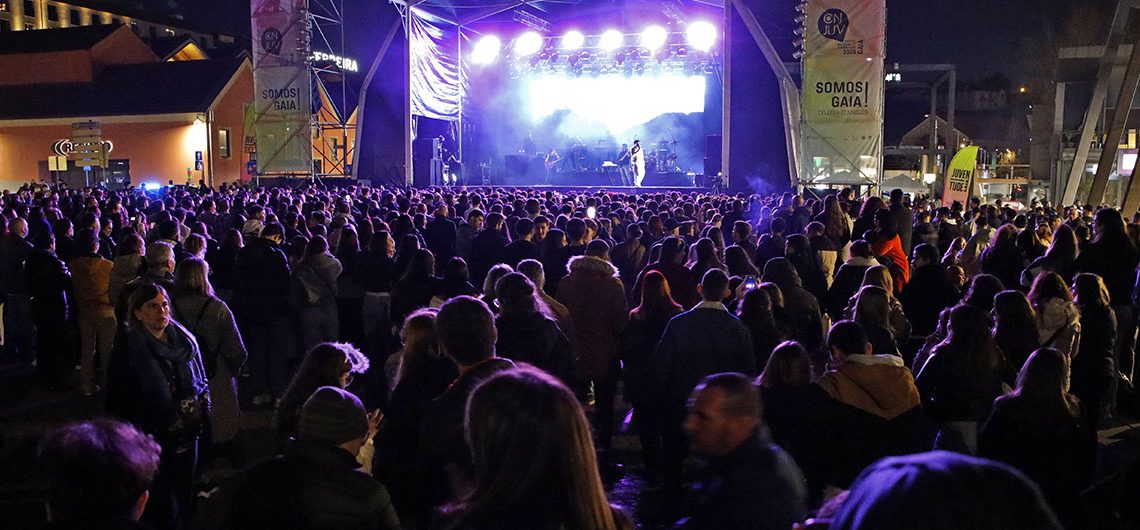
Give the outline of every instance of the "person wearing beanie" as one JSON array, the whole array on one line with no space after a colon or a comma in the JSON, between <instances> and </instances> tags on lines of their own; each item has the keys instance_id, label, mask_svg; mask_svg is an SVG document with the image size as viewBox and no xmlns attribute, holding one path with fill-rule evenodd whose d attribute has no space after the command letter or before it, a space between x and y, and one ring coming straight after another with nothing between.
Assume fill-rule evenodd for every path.
<instances>
[{"instance_id":1,"label":"person wearing beanie","mask_svg":"<svg viewBox=\"0 0 1140 530\"><path fill-rule=\"evenodd\" d=\"M397 530L402 528L386 488L370 476L359 471L356 456L375 433L379 420L379 413L368 414L359 399L351 393L337 387L326 386L318 388L302 407L298 438L283 455L257 464L242 472L226 493L225 528L324 529L347 528Z\"/></svg>"}]
</instances>

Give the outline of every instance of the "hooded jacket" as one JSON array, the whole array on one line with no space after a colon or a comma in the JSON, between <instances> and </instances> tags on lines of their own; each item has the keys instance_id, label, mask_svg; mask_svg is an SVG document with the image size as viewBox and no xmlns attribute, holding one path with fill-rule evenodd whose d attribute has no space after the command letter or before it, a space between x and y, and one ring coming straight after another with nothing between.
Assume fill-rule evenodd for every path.
<instances>
[{"instance_id":1,"label":"hooded jacket","mask_svg":"<svg viewBox=\"0 0 1140 530\"><path fill-rule=\"evenodd\" d=\"M555 298L569 309L573 322L579 354L578 366L580 375L592 379L599 379L605 375L610 365L617 356L622 334L628 322L628 314L624 287L618 276L618 270L606 260L591 256L575 256L569 260L567 267L568 275L559 282Z\"/></svg>"},{"instance_id":2,"label":"hooded jacket","mask_svg":"<svg viewBox=\"0 0 1140 530\"><path fill-rule=\"evenodd\" d=\"M1039 337L1043 347L1055 347L1067 356L1077 352L1081 331L1080 314L1074 303L1054 298L1049 300L1043 305L1035 308L1037 313Z\"/></svg>"},{"instance_id":3,"label":"hooded jacket","mask_svg":"<svg viewBox=\"0 0 1140 530\"><path fill-rule=\"evenodd\" d=\"M826 393L836 400L889 420L894 418L920 405L920 398L910 371L906 368L901 357L890 355L860 355L848 355L837 368L828 371L816 382Z\"/></svg>"}]
</instances>

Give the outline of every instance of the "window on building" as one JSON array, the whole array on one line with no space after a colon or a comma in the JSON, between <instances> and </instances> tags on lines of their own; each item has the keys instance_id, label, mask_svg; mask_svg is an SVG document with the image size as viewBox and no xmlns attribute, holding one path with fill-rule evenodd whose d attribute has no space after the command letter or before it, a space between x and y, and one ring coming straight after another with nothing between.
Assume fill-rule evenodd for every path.
<instances>
[{"instance_id":1,"label":"window on building","mask_svg":"<svg viewBox=\"0 0 1140 530\"><path fill-rule=\"evenodd\" d=\"M24 16L31 17L35 17L35 5L34 1L30 0L23 0L23 10Z\"/></svg>"},{"instance_id":2,"label":"window on building","mask_svg":"<svg viewBox=\"0 0 1140 530\"><path fill-rule=\"evenodd\" d=\"M230 158L231 154L231 130L227 128L221 128L218 132L218 153L221 158Z\"/></svg>"},{"instance_id":3,"label":"window on building","mask_svg":"<svg viewBox=\"0 0 1140 530\"><path fill-rule=\"evenodd\" d=\"M7 1L0 0L0 12L8 12L11 10Z\"/></svg>"},{"instance_id":4,"label":"window on building","mask_svg":"<svg viewBox=\"0 0 1140 530\"><path fill-rule=\"evenodd\" d=\"M74 9L69 9L69 20L71 25L76 26L81 25L81 16L79 11Z\"/></svg>"},{"instance_id":5,"label":"window on building","mask_svg":"<svg viewBox=\"0 0 1140 530\"><path fill-rule=\"evenodd\" d=\"M57 22L60 20L59 11L59 7L56 5L47 5L47 19L53 22Z\"/></svg>"}]
</instances>

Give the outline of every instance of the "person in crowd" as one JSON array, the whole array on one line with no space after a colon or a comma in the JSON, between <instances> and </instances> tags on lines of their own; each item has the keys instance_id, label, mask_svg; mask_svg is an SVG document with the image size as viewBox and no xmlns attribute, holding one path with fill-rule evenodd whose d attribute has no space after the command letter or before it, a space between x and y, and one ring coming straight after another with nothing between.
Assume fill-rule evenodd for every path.
<instances>
[{"instance_id":1,"label":"person in crowd","mask_svg":"<svg viewBox=\"0 0 1140 530\"><path fill-rule=\"evenodd\" d=\"M1026 264L1022 254L1016 246L1017 228L1011 224L1005 224L998 228L993 234L992 240L980 256L980 268L983 273L993 275L999 278L1005 286L1012 288L1020 285L1020 274Z\"/></svg>"},{"instance_id":2,"label":"person in crowd","mask_svg":"<svg viewBox=\"0 0 1140 530\"><path fill-rule=\"evenodd\" d=\"M442 280L434 276L435 262L434 255L428 249L418 249L409 263L402 276L393 285L391 296L391 322L397 326L402 326L404 319L416 310L430 305L435 294L442 291Z\"/></svg>"},{"instance_id":3,"label":"person in crowd","mask_svg":"<svg viewBox=\"0 0 1140 530\"><path fill-rule=\"evenodd\" d=\"M822 300L825 296L828 288L828 282L818 255L812 248L808 238L802 234L793 234L786 238L784 256L795 268L802 281L804 288L818 300Z\"/></svg>"},{"instance_id":4,"label":"person in crowd","mask_svg":"<svg viewBox=\"0 0 1140 530\"><path fill-rule=\"evenodd\" d=\"M964 528L979 530L1059 530L1063 527L1037 487L1020 472L1004 464L945 451L884 458L865 469L851 487L843 504L830 522L829 528L835 530L867 530L885 528L900 530L918 530ZM932 502L932 499L952 498L955 502Z\"/></svg>"},{"instance_id":5,"label":"person in crowd","mask_svg":"<svg viewBox=\"0 0 1140 530\"><path fill-rule=\"evenodd\" d=\"M691 308L699 302L699 297L697 291L697 283L690 270L683 266L685 255L685 244L682 239L669 237L660 242L660 258L642 270L640 274L632 294L634 299L639 299L644 277L648 272L656 271L662 274L669 283L675 300L684 307Z\"/></svg>"},{"instance_id":6,"label":"person in crowd","mask_svg":"<svg viewBox=\"0 0 1140 530\"><path fill-rule=\"evenodd\" d=\"M758 240L756 255L754 262L759 268L763 267L769 260L780 257L784 257L784 253L786 245L786 231L787 221L782 217L775 217L771 222L768 232L761 235Z\"/></svg>"},{"instance_id":7,"label":"person in crowd","mask_svg":"<svg viewBox=\"0 0 1140 530\"><path fill-rule=\"evenodd\" d=\"M200 258L190 257L181 263L175 276L171 311L176 320L184 325L197 341L205 372L209 382L211 405L209 417L211 442L215 453L227 456L237 467L244 464L244 448L240 441L241 417L237 390L237 377L248 355L235 319L227 304L216 296L210 281L210 270L208 264Z\"/></svg>"},{"instance_id":8,"label":"person in crowd","mask_svg":"<svg viewBox=\"0 0 1140 530\"><path fill-rule=\"evenodd\" d=\"M743 247L734 245L725 249L725 259L726 273L731 277L739 277L744 278L750 276L760 278L760 272L755 266L748 255L748 251Z\"/></svg>"},{"instance_id":9,"label":"person in crowd","mask_svg":"<svg viewBox=\"0 0 1140 530\"><path fill-rule=\"evenodd\" d=\"M872 266L866 271L860 289L869 286L880 287L886 292L888 300L888 321L890 325L886 328L890 331L892 337L897 344L905 344L911 336L912 328L899 299L895 295L895 291L893 287L893 277L886 266ZM858 300L858 292L849 302L844 311L842 319L855 320L856 312L856 304Z\"/></svg>"},{"instance_id":10,"label":"person in crowd","mask_svg":"<svg viewBox=\"0 0 1140 530\"><path fill-rule=\"evenodd\" d=\"M567 245L567 238L564 231L557 228L553 228L548 233L541 247L541 260L545 271L550 271L553 276L555 270L563 270L566 264L560 260ZM548 294L553 294L557 285L557 280L561 279L561 272L556 277L552 276L551 278L554 282L548 282L545 288Z\"/></svg>"},{"instance_id":11,"label":"person in crowd","mask_svg":"<svg viewBox=\"0 0 1140 530\"><path fill-rule=\"evenodd\" d=\"M609 261L610 245L603 240L594 240L588 244L584 255L572 257L568 264L568 273L559 284L555 298L569 309L574 325L580 355L576 364L576 373L584 384L593 383L595 395L595 430L597 434L599 457L605 467L610 467L609 453L613 424L613 410L620 373L618 350L628 319L625 291L621 283L618 271Z\"/></svg>"},{"instance_id":12,"label":"person in crowd","mask_svg":"<svg viewBox=\"0 0 1140 530\"><path fill-rule=\"evenodd\" d=\"M941 424L936 447L955 450L969 454L976 453L977 434L980 424L988 417L993 400L1002 393L1002 384L1009 379L1009 369L990 332L989 316L976 307L963 304L957 306L951 311L947 337L936 347L914 379L923 401L923 407L928 417Z\"/></svg>"},{"instance_id":13,"label":"person in crowd","mask_svg":"<svg viewBox=\"0 0 1140 530\"><path fill-rule=\"evenodd\" d=\"M367 372L370 366L370 361L361 351L350 344L345 343L325 342L310 349L301 363L287 389L281 396L272 419L272 423L281 444L297 436L302 407L307 399L317 388L328 386L347 388L353 381L354 377Z\"/></svg>"},{"instance_id":14,"label":"person in crowd","mask_svg":"<svg viewBox=\"0 0 1140 530\"><path fill-rule=\"evenodd\" d=\"M471 243L470 253L468 260L472 275L472 279L477 283L482 283L489 270L496 264L501 262L501 256L509 241L504 231L505 218L501 213L491 212L487 217L484 229L478 233Z\"/></svg>"},{"instance_id":15,"label":"person in crowd","mask_svg":"<svg viewBox=\"0 0 1140 530\"><path fill-rule=\"evenodd\" d=\"M442 509L441 522L435 526L442 529L526 528L569 528L591 530L632 530L632 524L625 515L607 501L599 474L585 416L573 393L565 386L544 372L527 368L516 368L492 374L471 393L463 427L471 446L473 477L472 489Z\"/></svg>"},{"instance_id":16,"label":"person in crowd","mask_svg":"<svg viewBox=\"0 0 1140 530\"><path fill-rule=\"evenodd\" d=\"M910 254L912 250L912 230L910 230L915 221L913 212L909 205L904 202L904 194L902 190L897 188L892 190L889 195L889 209L893 223L898 233L902 250L905 256Z\"/></svg>"},{"instance_id":17,"label":"person in crowd","mask_svg":"<svg viewBox=\"0 0 1140 530\"><path fill-rule=\"evenodd\" d=\"M1041 488L1047 501L1066 525L1074 528L1081 527L1080 494L1091 482L1097 458L1096 433L1083 424L1078 400L1068 393L1069 357L1054 348L1042 348L1031 354L1019 373L1016 389L1011 393L997 398L990 416L979 433L979 455L1009 464L1023 472Z\"/></svg>"},{"instance_id":18,"label":"person in crowd","mask_svg":"<svg viewBox=\"0 0 1140 530\"><path fill-rule=\"evenodd\" d=\"M970 279L968 288L962 298L962 303L975 307L985 312L990 312L993 308L994 299L998 293L1005 289L1000 279L994 276L987 274L978 274Z\"/></svg>"},{"instance_id":19,"label":"person in crowd","mask_svg":"<svg viewBox=\"0 0 1140 530\"><path fill-rule=\"evenodd\" d=\"M787 339L775 318L771 296L764 289L756 288L748 290L741 296L737 316L750 332L757 367L765 366L769 357L778 344Z\"/></svg>"},{"instance_id":20,"label":"person in crowd","mask_svg":"<svg viewBox=\"0 0 1140 530\"><path fill-rule=\"evenodd\" d=\"M619 276L627 292L631 292L637 280L638 275L646 264L648 249L640 240L644 232L639 225L633 224L626 229L626 239L615 246L611 252L612 262L619 271Z\"/></svg>"},{"instance_id":21,"label":"person in crowd","mask_svg":"<svg viewBox=\"0 0 1140 530\"><path fill-rule=\"evenodd\" d=\"M467 211L465 220L457 227L455 247L455 252L459 257L469 258L471 254L472 245L477 234L482 231L485 223L486 217L482 209L477 208L473 208Z\"/></svg>"},{"instance_id":22,"label":"person in crowd","mask_svg":"<svg viewBox=\"0 0 1140 530\"><path fill-rule=\"evenodd\" d=\"M117 248L117 254L113 262L108 283L108 297L112 304L116 304L123 299L122 292L127 283L139 276L143 271L145 261L144 252L144 243L142 237L133 233L123 236Z\"/></svg>"},{"instance_id":23,"label":"person in crowd","mask_svg":"<svg viewBox=\"0 0 1140 530\"><path fill-rule=\"evenodd\" d=\"M487 305L475 298L462 296L447 301L440 307L436 320L440 349L457 365L459 375L438 398L432 401L424 413L419 429L412 498L417 502L416 506L400 509L411 514L403 523L424 526L429 522L435 510L454 499L473 484L472 454L464 434L464 419L468 399L479 384L494 374L514 367L512 361L495 357L496 328L493 315Z\"/></svg>"},{"instance_id":24,"label":"person in crowd","mask_svg":"<svg viewBox=\"0 0 1140 530\"><path fill-rule=\"evenodd\" d=\"M229 303L233 303L234 298L233 294L236 284L234 273L234 265L236 261L238 251L244 246L244 240L240 232L234 228L227 231L217 251L207 254L206 258L213 275L212 280L219 298Z\"/></svg>"},{"instance_id":25,"label":"person in crowd","mask_svg":"<svg viewBox=\"0 0 1140 530\"><path fill-rule=\"evenodd\" d=\"M1041 339L1037 330L1037 315L1028 298L1021 291L1007 290L999 293L995 298L992 314L994 322L993 335L996 344L1002 351L1009 366L1019 371L1031 353L1041 346Z\"/></svg>"},{"instance_id":26,"label":"person in crowd","mask_svg":"<svg viewBox=\"0 0 1140 530\"><path fill-rule=\"evenodd\" d=\"M545 272L542 263L537 260L532 259L520 261L517 271L525 276L534 284L538 298L550 311L560 329L570 342L572 355L575 359L579 358L579 348L577 336L572 316L569 309L550 294L545 291Z\"/></svg>"},{"instance_id":27,"label":"person in crowd","mask_svg":"<svg viewBox=\"0 0 1140 530\"><path fill-rule=\"evenodd\" d=\"M793 265L786 258L775 258L767 262L761 280L766 283L772 283L779 287L783 301L782 308L789 321L788 337L800 343L810 350L815 350L821 345L823 332L822 315L817 299L803 287L800 278Z\"/></svg>"},{"instance_id":28,"label":"person in crowd","mask_svg":"<svg viewBox=\"0 0 1140 530\"><path fill-rule=\"evenodd\" d=\"M1057 273L1042 273L1036 278L1028 296L1036 314L1040 346L1057 348L1068 356L1076 352L1081 337L1080 318L1079 310L1072 301L1072 294L1065 282Z\"/></svg>"},{"instance_id":29,"label":"person in crowd","mask_svg":"<svg viewBox=\"0 0 1140 530\"><path fill-rule=\"evenodd\" d=\"M825 279L826 287L830 288L838 266L842 264L839 259L841 249L825 234L826 230L822 223L812 221L805 229L806 235L810 244L811 251L817 258Z\"/></svg>"},{"instance_id":30,"label":"person in crowd","mask_svg":"<svg viewBox=\"0 0 1140 530\"><path fill-rule=\"evenodd\" d=\"M163 449L158 472L143 519L159 528L178 528L189 521L193 513L193 486L197 468L198 442L207 421L210 405L209 384L197 341L185 327L172 318L170 297L161 285L150 283L138 286L132 293L127 305L128 323L112 355L108 378L107 411L132 423L156 438Z\"/></svg>"},{"instance_id":31,"label":"person in crowd","mask_svg":"<svg viewBox=\"0 0 1140 530\"><path fill-rule=\"evenodd\" d=\"M898 297L908 320L912 325L914 334L918 336L926 336L933 332L937 324L939 314L943 309L954 305L959 301L960 295L959 290L949 280L946 270L939 262L937 247L921 242L913 249L912 264L912 277Z\"/></svg>"},{"instance_id":32,"label":"person in crowd","mask_svg":"<svg viewBox=\"0 0 1140 530\"><path fill-rule=\"evenodd\" d=\"M732 246L737 246L743 249L746 257L750 260L756 253L756 245L754 241L753 230L752 224L744 220L737 220L730 224L731 228L731 234Z\"/></svg>"},{"instance_id":33,"label":"person in crowd","mask_svg":"<svg viewBox=\"0 0 1140 530\"><path fill-rule=\"evenodd\" d=\"M513 271L497 281L496 294L499 310L494 323L498 331L495 347L497 356L520 363L525 362L543 370L566 383L573 381L575 360L572 356L569 341L559 328L554 320L535 294L535 286L522 274Z\"/></svg>"},{"instance_id":34,"label":"person in crowd","mask_svg":"<svg viewBox=\"0 0 1140 530\"><path fill-rule=\"evenodd\" d=\"M84 422L68 424L51 431L40 443L37 454L46 488L45 494L49 528L62 530L86 528L127 529L147 528L138 521L146 508L159 469L161 448L152 436L142 432L131 424L111 419L96 419Z\"/></svg>"},{"instance_id":35,"label":"person in crowd","mask_svg":"<svg viewBox=\"0 0 1140 530\"><path fill-rule=\"evenodd\" d=\"M498 261L509 265L513 267L517 267L518 263L526 259L537 259L539 255L537 247L533 241L534 235L534 222L529 218L523 217L515 220L513 231L515 235L513 240L504 247L501 255Z\"/></svg>"},{"instance_id":36,"label":"person in crowd","mask_svg":"<svg viewBox=\"0 0 1140 530\"><path fill-rule=\"evenodd\" d=\"M290 314L287 298L290 282L290 266L285 254L280 247L283 241L284 229L279 223L270 223L261 230L260 236L247 239L247 244L238 251L234 266L235 285L233 310L249 352L249 360L254 396L252 401L255 406L272 404L274 397L282 395L288 382L288 359L293 358L291 339L295 336L290 327Z\"/></svg>"},{"instance_id":37,"label":"person in crowd","mask_svg":"<svg viewBox=\"0 0 1140 530\"><path fill-rule=\"evenodd\" d=\"M785 529L802 520L806 513L806 494L801 473L790 456L774 443L762 419L760 394L749 377L739 373L718 373L705 376L694 389L684 427L690 439L692 452L705 459L706 463L693 487L694 502L677 526L683 529Z\"/></svg>"},{"instance_id":38,"label":"person in crowd","mask_svg":"<svg viewBox=\"0 0 1140 530\"><path fill-rule=\"evenodd\" d=\"M755 375L757 371L748 329L724 307L722 301L730 295L727 276L719 269L711 269L704 277L699 288L703 301L692 309L673 318L667 326L655 350L653 363L658 371L656 378L661 389L663 404L663 459L666 486L675 488L680 485L682 463L687 453L681 428L685 402L691 391L703 376L723 372L736 372Z\"/></svg>"},{"instance_id":39,"label":"person in crowd","mask_svg":"<svg viewBox=\"0 0 1140 530\"><path fill-rule=\"evenodd\" d=\"M1074 298L1080 312L1081 338L1076 354L1072 356L1071 370L1072 394L1081 400L1084 424L1094 430L1101 426L1104 420L1112 416L1116 403L1118 375L1115 356L1116 329L1118 325L1115 313L1111 307L1108 289L1101 277L1088 273L1081 273L1075 277L1073 285Z\"/></svg>"},{"instance_id":40,"label":"person in crowd","mask_svg":"<svg viewBox=\"0 0 1140 530\"><path fill-rule=\"evenodd\" d=\"M1080 247L1080 252L1074 264L1075 271L1096 274L1101 277L1108 289L1113 310L1117 318L1116 356L1121 379L1131 384L1133 376L1137 313L1132 297L1137 265L1140 260L1140 251L1135 247L1127 234L1123 217L1119 211L1109 208L1097 210L1092 224L1096 235L1088 244Z\"/></svg>"},{"instance_id":41,"label":"person in crowd","mask_svg":"<svg viewBox=\"0 0 1140 530\"><path fill-rule=\"evenodd\" d=\"M438 284L440 290L434 293L432 302L446 300L456 296L472 296L477 295L478 291L470 281L470 273L466 261L460 257L453 257L443 266Z\"/></svg>"},{"instance_id":42,"label":"person in crowd","mask_svg":"<svg viewBox=\"0 0 1140 530\"><path fill-rule=\"evenodd\" d=\"M715 245L711 239L707 238L702 238L691 246L689 259L685 265L692 273L693 277L703 277L704 273L711 269L715 268L725 270L725 267L717 254Z\"/></svg>"},{"instance_id":43,"label":"person in crowd","mask_svg":"<svg viewBox=\"0 0 1140 530\"><path fill-rule=\"evenodd\" d=\"M882 209L875 214L875 229L872 233L871 239L867 240L870 245L872 254L876 256L890 271L893 281L895 295L900 293L910 279L910 267L908 259L909 252L904 250L902 244L898 227L890 210Z\"/></svg>"},{"instance_id":44,"label":"person in crowd","mask_svg":"<svg viewBox=\"0 0 1140 530\"><path fill-rule=\"evenodd\" d=\"M450 208L445 202L435 207L433 218L428 221L423 232L424 238L427 243L427 248L444 264L455 256L458 237L458 230L455 224L450 218Z\"/></svg>"},{"instance_id":45,"label":"person in crowd","mask_svg":"<svg viewBox=\"0 0 1140 530\"><path fill-rule=\"evenodd\" d=\"M29 253L23 265L30 301L31 314L36 333L35 364L41 385L50 390L69 387L68 374L70 367L74 365L68 327L68 322L74 310L70 297L72 292L72 277L67 265L55 255L55 239L51 232L45 231L36 234L33 238L35 248Z\"/></svg>"},{"instance_id":46,"label":"person in crowd","mask_svg":"<svg viewBox=\"0 0 1140 530\"><path fill-rule=\"evenodd\" d=\"M864 239L867 232L875 229L875 223L876 213L880 210L888 207L881 197L874 195L870 195L863 203L859 210L857 217L853 222L852 233L854 239Z\"/></svg>"},{"instance_id":47,"label":"person in crowd","mask_svg":"<svg viewBox=\"0 0 1140 530\"><path fill-rule=\"evenodd\" d=\"M83 229L76 240L78 254L70 263L81 347L80 358L80 391L86 396L92 395L101 388L100 381L106 374L116 329L115 311L108 293L112 262L99 255L99 240L95 232L90 229ZM96 370L96 358L100 361Z\"/></svg>"},{"instance_id":48,"label":"person in crowd","mask_svg":"<svg viewBox=\"0 0 1140 530\"><path fill-rule=\"evenodd\" d=\"M911 232L912 242L915 248L920 244L927 244L933 246L937 252L939 240L938 229L932 221L932 213L929 211L920 211L916 216Z\"/></svg>"},{"instance_id":49,"label":"person in crowd","mask_svg":"<svg viewBox=\"0 0 1140 530\"><path fill-rule=\"evenodd\" d=\"M895 339L896 332L891 322L891 310L890 297L887 291L881 287L873 285L866 285L856 294L854 309L851 316L853 321L859 324L867 337L875 354L900 356L898 344Z\"/></svg>"},{"instance_id":50,"label":"person in crowd","mask_svg":"<svg viewBox=\"0 0 1140 530\"><path fill-rule=\"evenodd\" d=\"M833 321L842 320L845 307L861 286L865 273L870 267L878 265L870 250L870 246L865 240L857 240L852 243L849 248L850 257L839 267L835 278L824 297L820 302Z\"/></svg>"},{"instance_id":51,"label":"person in crowd","mask_svg":"<svg viewBox=\"0 0 1140 530\"><path fill-rule=\"evenodd\" d=\"M832 365L815 383L837 401L889 420L920 407L920 399L913 377L900 356L875 354L867 334L859 323L851 321L840 321L831 327L827 339L827 347L831 355ZM864 289L879 289L872 287Z\"/></svg>"},{"instance_id":52,"label":"person in crowd","mask_svg":"<svg viewBox=\"0 0 1140 530\"><path fill-rule=\"evenodd\" d=\"M1060 225L1052 235L1052 241L1043 255L1033 260L1022 272L1020 278L1020 285L1026 289L1031 287L1036 277L1043 272L1056 272L1063 278L1072 278L1074 274L1074 266L1078 253L1077 241L1072 229L1067 225Z\"/></svg>"},{"instance_id":53,"label":"person in crowd","mask_svg":"<svg viewBox=\"0 0 1140 530\"><path fill-rule=\"evenodd\" d=\"M301 326L302 346L306 351L322 342L338 340L340 333L339 318L337 304L338 285L337 280L343 269L341 262L329 252L328 240L319 235L312 238L307 245L305 255L301 262L292 272L290 288L290 296L295 307L299 310Z\"/></svg>"},{"instance_id":54,"label":"person in crowd","mask_svg":"<svg viewBox=\"0 0 1140 530\"><path fill-rule=\"evenodd\" d=\"M2 310L5 333L3 339L7 357L21 364L30 365L35 359L36 334L31 309L31 300L24 263L34 247L28 239L29 229L28 221L22 217L15 217L8 222L7 232L0 241L0 289L5 298Z\"/></svg>"},{"instance_id":55,"label":"person in crowd","mask_svg":"<svg viewBox=\"0 0 1140 530\"><path fill-rule=\"evenodd\" d=\"M973 235L969 236L961 249L956 255L958 265L962 266L969 276L974 276L981 273L981 267L980 258L983 252L993 238L994 230L990 225L989 219L983 212L979 212L978 217L973 220ZM962 226L963 230L968 230L963 236L968 235L969 226Z\"/></svg>"},{"instance_id":56,"label":"person in crowd","mask_svg":"<svg viewBox=\"0 0 1140 530\"><path fill-rule=\"evenodd\" d=\"M274 528L360 528L398 530L402 527L390 497L383 485L357 469L357 457L362 448L372 443L379 419L378 413L368 413L356 395L335 386L321 386L306 399L301 409L297 442L288 447L283 456L263 461L243 471L224 493L227 497L223 528L235 529L259 527Z\"/></svg>"},{"instance_id":57,"label":"person in crowd","mask_svg":"<svg viewBox=\"0 0 1140 530\"><path fill-rule=\"evenodd\" d=\"M497 299L496 284L503 277L515 271L510 266L505 264L497 264L489 270L484 280L481 299L496 314L500 308Z\"/></svg>"}]
</instances>

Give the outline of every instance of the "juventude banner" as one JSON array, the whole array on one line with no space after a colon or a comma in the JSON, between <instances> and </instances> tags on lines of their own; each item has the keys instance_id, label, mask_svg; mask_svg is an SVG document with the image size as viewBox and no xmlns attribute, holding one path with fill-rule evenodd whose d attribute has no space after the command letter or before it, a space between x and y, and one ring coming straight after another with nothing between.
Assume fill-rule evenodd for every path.
<instances>
[{"instance_id":1,"label":"juventude banner","mask_svg":"<svg viewBox=\"0 0 1140 530\"><path fill-rule=\"evenodd\" d=\"M258 170L262 173L307 173L312 171L312 152L310 126L312 104L309 65L308 0L252 0L251 7L253 53L255 133Z\"/></svg>"},{"instance_id":2,"label":"juventude banner","mask_svg":"<svg viewBox=\"0 0 1140 530\"><path fill-rule=\"evenodd\" d=\"M808 182L836 184L877 184L881 172L884 68L885 0L810 0L806 2L802 91L802 122L804 174Z\"/></svg>"}]
</instances>

